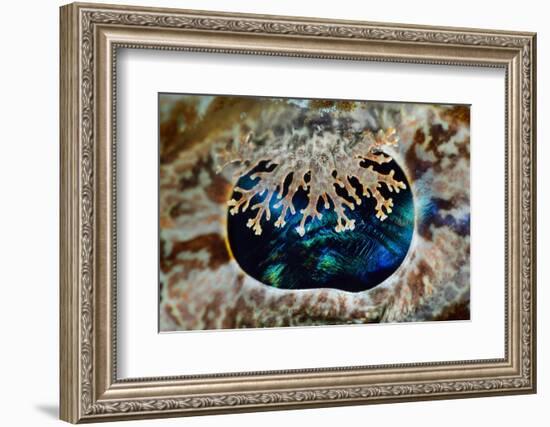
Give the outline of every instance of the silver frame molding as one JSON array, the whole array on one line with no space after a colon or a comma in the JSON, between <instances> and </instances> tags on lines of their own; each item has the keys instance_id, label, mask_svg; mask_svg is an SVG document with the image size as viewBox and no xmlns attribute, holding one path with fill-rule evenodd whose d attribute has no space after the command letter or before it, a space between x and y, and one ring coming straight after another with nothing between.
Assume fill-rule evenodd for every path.
<instances>
[{"instance_id":1,"label":"silver frame molding","mask_svg":"<svg viewBox=\"0 0 550 427\"><path fill-rule=\"evenodd\" d=\"M283 17L77 3L61 7L60 70L61 201L60 206L60 349L61 419L72 423L267 410L529 393L536 392L536 154L535 127L536 35L532 33ZM116 61L118 48L153 49L309 57L317 58L496 67L506 69L506 89L502 91L506 101L506 210L505 357L501 359L226 374L165 378L117 379L116 356Z\"/></svg>"}]
</instances>

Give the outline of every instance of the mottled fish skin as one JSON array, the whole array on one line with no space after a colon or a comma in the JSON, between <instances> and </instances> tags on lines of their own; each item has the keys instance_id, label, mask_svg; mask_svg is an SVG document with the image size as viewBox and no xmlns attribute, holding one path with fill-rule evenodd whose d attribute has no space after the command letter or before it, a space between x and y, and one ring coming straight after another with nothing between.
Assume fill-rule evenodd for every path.
<instances>
[{"instance_id":1,"label":"mottled fish skin","mask_svg":"<svg viewBox=\"0 0 550 427\"><path fill-rule=\"evenodd\" d=\"M235 183L229 175L217 172L214 151L219 141L240 137L248 122L252 122L268 108L285 108L285 104L248 97L200 97L162 94L160 101L160 331L169 331L383 322L469 319L470 283L470 191L469 145L470 141L469 108L465 106L383 103L370 103L363 118L373 131L394 127L399 137L399 144L389 147L387 153L397 162L408 178L415 205L414 233L409 251L401 266L381 284L364 292L352 293L335 289L287 290L266 286L243 271L235 260L227 241L227 202L231 197ZM338 108L357 120L357 110L331 101L324 106L320 100L318 108ZM244 128L236 131L235 123L241 123L246 118Z\"/></svg>"}]
</instances>

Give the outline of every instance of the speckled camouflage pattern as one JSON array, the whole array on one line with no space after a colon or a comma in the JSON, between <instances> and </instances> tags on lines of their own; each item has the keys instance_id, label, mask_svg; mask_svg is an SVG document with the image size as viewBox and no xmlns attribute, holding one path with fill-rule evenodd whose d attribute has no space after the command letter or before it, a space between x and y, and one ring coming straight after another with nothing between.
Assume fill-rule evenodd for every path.
<instances>
[{"instance_id":1,"label":"speckled camouflage pattern","mask_svg":"<svg viewBox=\"0 0 550 427\"><path fill-rule=\"evenodd\" d=\"M350 293L334 289L283 290L263 285L243 271L233 257L227 241L226 228L228 205L235 183L231 174L217 172L215 152L233 138L242 138L251 130L248 124L268 109L285 109L286 102L250 97L210 97L175 95L160 95L160 331L319 325L336 324L470 319L470 230L469 226L470 174L470 112L467 106L392 103L370 103L365 125L374 133L382 129L395 128L400 143L389 146L385 152L395 160L406 174L415 202L415 228L409 252L400 267L381 284L365 292ZM355 114L348 101L322 101L311 101L311 108L331 108L351 115Z\"/></svg>"}]
</instances>

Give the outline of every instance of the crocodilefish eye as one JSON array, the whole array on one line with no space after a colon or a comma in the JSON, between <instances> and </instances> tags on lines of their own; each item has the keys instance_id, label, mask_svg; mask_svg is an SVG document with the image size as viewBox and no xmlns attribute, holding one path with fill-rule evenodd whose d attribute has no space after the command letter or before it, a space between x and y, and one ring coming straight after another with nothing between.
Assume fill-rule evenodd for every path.
<instances>
[{"instance_id":1,"label":"crocodilefish eye","mask_svg":"<svg viewBox=\"0 0 550 427\"><path fill-rule=\"evenodd\" d=\"M160 190L161 282L161 330L228 328L461 319L469 319L470 286L469 282L470 218L469 195L469 106L311 99L191 95L167 95L161 98L161 186Z\"/></svg>"},{"instance_id":2,"label":"crocodilefish eye","mask_svg":"<svg viewBox=\"0 0 550 427\"><path fill-rule=\"evenodd\" d=\"M220 171L229 166L236 183L228 204L228 238L232 253L243 270L262 283L281 289L302 289L331 288L354 292L370 289L382 282L398 268L407 254L412 239L414 223L414 207L412 194L402 169L384 150L399 144L395 129L378 129L375 133L357 119L351 121L347 112L331 109L314 110L293 106L294 115L270 116L275 132L260 126L261 137L256 137L252 131L219 153L223 160ZM299 123L301 128L294 128L293 123Z\"/></svg>"}]
</instances>

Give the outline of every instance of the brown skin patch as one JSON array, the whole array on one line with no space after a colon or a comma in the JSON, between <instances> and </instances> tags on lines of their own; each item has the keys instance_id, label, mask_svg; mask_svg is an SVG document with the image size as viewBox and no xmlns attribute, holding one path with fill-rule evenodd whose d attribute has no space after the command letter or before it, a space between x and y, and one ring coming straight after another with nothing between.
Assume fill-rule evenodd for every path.
<instances>
[{"instance_id":1,"label":"brown skin patch","mask_svg":"<svg viewBox=\"0 0 550 427\"><path fill-rule=\"evenodd\" d=\"M250 298L256 305L261 306L265 299L265 297L263 289L256 289L250 292Z\"/></svg>"},{"instance_id":2,"label":"brown skin patch","mask_svg":"<svg viewBox=\"0 0 550 427\"><path fill-rule=\"evenodd\" d=\"M179 321L175 316L173 312L173 307L170 305L165 305L164 309L165 313L170 320L175 324L173 325L178 325L179 323Z\"/></svg>"},{"instance_id":3,"label":"brown skin patch","mask_svg":"<svg viewBox=\"0 0 550 427\"><path fill-rule=\"evenodd\" d=\"M211 201L218 204L223 204L227 203L229 194L231 187L230 183L224 178L221 175L217 174L211 177L212 179L211 183L205 190L206 194Z\"/></svg>"},{"instance_id":4,"label":"brown skin patch","mask_svg":"<svg viewBox=\"0 0 550 427\"><path fill-rule=\"evenodd\" d=\"M226 329L233 329L235 328L236 320L235 318L237 313L238 313L237 308L236 309L237 305L236 303L233 307L227 307L226 312L221 324L221 328Z\"/></svg>"},{"instance_id":5,"label":"brown skin patch","mask_svg":"<svg viewBox=\"0 0 550 427\"><path fill-rule=\"evenodd\" d=\"M339 310L338 308L339 314L338 312L339 316L345 316L347 309L346 299L345 296L341 295L339 295L338 298L338 304Z\"/></svg>"},{"instance_id":6,"label":"brown skin patch","mask_svg":"<svg viewBox=\"0 0 550 427\"><path fill-rule=\"evenodd\" d=\"M442 119L450 122L453 127L463 126L464 124L470 126L470 107L466 106L462 106L458 105L448 109L444 111L441 115Z\"/></svg>"},{"instance_id":7,"label":"brown skin patch","mask_svg":"<svg viewBox=\"0 0 550 427\"><path fill-rule=\"evenodd\" d=\"M176 305L176 306L180 316L185 322L195 322L196 320L194 313L191 313L186 303L181 302Z\"/></svg>"},{"instance_id":8,"label":"brown skin patch","mask_svg":"<svg viewBox=\"0 0 550 427\"><path fill-rule=\"evenodd\" d=\"M239 273L235 281L235 293L239 293L242 289L244 282L245 277L244 276L242 273Z\"/></svg>"},{"instance_id":9,"label":"brown skin patch","mask_svg":"<svg viewBox=\"0 0 550 427\"><path fill-rule=\"evenodd\" d=\"M214 329L220 316L221 308L224 298L223 292L217 291L219 292L215 292L212 298L205 307L202 315L202 319L204 323L206 329Z\"/></svg>"},{"instance_id":10,"label":"brown skin patch","mask_svg":"<svg viewBox=\"0 0 550 427\"><path fill-rule=\"evenodd\" d=\"M254 316L255 308L247 304L246 300L244 298L240 297L237 301L235 314L233 313L235 327L239 328L250 327L255 327L255 320Z\"/></svg>"},{"instance_id":11,"label":"brown skin patch","mask_svg":"<svg viewBox=\"0 0 550 427\"><path fill-rule=\"evenodd\" d=\"M442 117L449 116L451 121L447 130L440 124L431 125L429 129L430 138L427 140L424 131L420 128L416 130L413 139L413 143L409 148L405 156L407 167L414 179L420 178L427 170L432 169L436 172L442 172L441 161L446 157L451 161L444 169L452 169L461 158L469 159L470 155L469 148L469 139L462 141L457 141L456 144L458 150L458 154L448 155L437 150L439 146L449 141L457 132L460 127L463 126L460 122L465 121L469 122L469 107L458 106L447 110L442 113ZM428 161L424 161L418 158L416 151L416 146L422 146L425 151L433 154L436 158L435 162Z\"/></svg>"},{"instance_id":12,"label":"brown skin patch","mask_svg":"<svg viewBox=\"0 0 550 427\"><path fill-rule=\"evenodd\" d=\"M350 316L349 317L354 320L365 320L365 312L361 310L353 310L350 314Z\"/></svg>"},{"instance_id":13,"label":"brown skin patch","mask_svg":"<svg viewBox=\"0 0 550 427\"><path fill-rule=\"evenodd\" d=\"M334 106L335 102L336 101L328 100L318 99L314 99L309 101L309 108L314 109L321 109L330 108Z\"/></svg>"},{"instance_id":14,"label":"brown skin patch","mask_svg":"<svg viewBox=\"0 0 550 427\"><path fill-rule=\"evenodd\" d=\"M371 293L370 295L373 303L377 305L381 304L387 297L389 293L388 289L382 288L378 288L380 289L374 289Z\"/></svg>"},{"instance_id":15,"label":"brown skin patch","mask_svg":"<svg viewBox=\"0 0 550 427\"><path fill-rule=\"evenodd\" d=\"M425 134L422 129L418 128L415 133L413 139L414 146L415 145L420 145L424 144L425 138Z\"/></svg>"},{"instance_id":16,"label":"brown skin patch","mask_svg":"<svg viewBox=\"0 0 550 427\"><path fill-rule=\"evenodd\" d=\"M394 288L394 294L396 299L398 299L401 297L401 293L403 285L401 281L397 283Z\"/></svg>"},{"instance_id":17,"label":"brown skin patch","mask_svg":"<svg viewBox=\"0 0 550 427\"><path fill-rule=\"evenodd\" d=\"M170 208L169 215L172 219L176 219L181 216L186 215L194 214L196 212L196 208L191 206L186 202L180 202ZM165 222L161 222L160 227L164 229L165 228L172 228L167 226L172 224Z\"/></svg>"},{"instance_id":18,"label":"brown skin patch","mask_svg":"<svg viewBox=\"0 0 550 427\"><path fill-rule=\"evenodd\" d=\"M439 153L438 146L447 142L450 138L456 134L456 129L449 127L448 131L440 124L435 124L430 127L430 135L431 137L427 144L426 151L431 151L439 159L443 158L446 155Z\"/></svg>"},{"instance_id":19,"label":"brown skin patch","mask_svg":"<svg viewBox=\"0 0 550 427\"><path fill-rule=\"evenodd\" d=\"M200 159L192 166L191 170L190 177L182 177L179 181L178 189L182 192L195 189L199 185L200 173L205 170L211 177L218 174L213 173L212 166L213 162L211 156L206 159Z\"/></svg>"},{"instance_id":20,"label":"brown skin patch","mask_svg":"<svg viewBox=\"0 0 550 427\"><path fill-rule=\"evenodd\" d=\"M178 121L177 112L172 112L169 120L164 124L165 129L161 128L161 163L168 163L174 160L180 152L188 150L208 139L214 140L225 131L241 120L241 113L255 114L263 108L268 108L269 104L278 101L266 100L259 102L256 98L240 97L216 97L209 105L205 112L194 121L184 122ZM176 110L184 111L187 106L196 111L195 105L188 106L183 101L175 105ZM181 127L182 123L186 126Z\"/></svg>"},{"instance_id":21,"label":"brown skin patch","mask_svg":"<svg viewBox=\"0 0 550 427\"><path fill-rule=\"evenodd\" d=\"M438 198L432 198L439 208L445 210L449 210L455 207L456 205L455 201L453 199L449 200Z\"/></svg>"},{"instance_id":22,"label":"brown skin patch","mask_svg":"<svg viewBox=\"0 0 550 427\"><path fill-rule=\"evenodd\" d=\"M177 265L186 265L186 260L178 259L178 255L183 252L188 252L195 253L205 249L209 254L208 268L215 270L230 260L230 256L227 249L224 239L219 234L213 233L198 236L190 240L175 242L170 253L164 253L165 243L161 241L161 249L160 266L163 272L167 273Z\"/></svg>"},{"instance_id":23,"label":"brown skin patch","mask_svg":"<svg viewBox=\"0 0 550 427\"><path fill-rule=\"evenodd\" d=\"M191 176L180 179L178 187L178 190L183 192L187 190L191 190L199 186L200 172L207 172L210 179L210 184L205 188L205 192L208 198L213 202L218 204L222 204L226 203L231 185L223 176L215 172L212 159L210 156L205 159L200 159L195 163L191 169ZM174 214L186 213L186 211L176 211Z\"/></svg>"},{"instance_id":24,"label":"brown skin patch","mask_svg":"<svg viewBox=\"0 0 550 427\"><path fill-rule=\"evenodd\" d=\"M328 301L328 297L327 292L324 292L324 291L319 294L317 299L318 303L324 303Z\"/></svg>"},{"instance_id":25,"label":"brown skin patch","mask_svg":"<svg viewBox=\"0 0 550 427\"><path fill-rule=\"evenodd\" d=\"M434 318L435 321L463 320L470 320L470 300L466 301L463 301L452 304L445 308L439 315Z\"/></svg>"},{"instance_id":26,"label":"brown skin patch","mask_svg":"<svg viewBox=\"0 0 550 427\"><path fill-rule=\"evenodd\" d=\"M178 282L187 280L190 274L194 270L202 270L205 263L201 260L193 259L191 260L182 260L178 264L183 267L183 271L178 272L172 275L168 280L168 284L169 296L171 297L175 295L173 288L176 287Z\"/></svg>"},{"instance_id":27,"label":"brown skin patch","mask_svg":"<svg viewBox=\"0 0 550 427\"><path fill-rule=\"evenodd\" d=\"M433 280L434 274L433 270L425 260L420 260L417 266L417 271L412 271L408 274L407 279L407 283L409 288L411 292L411 300L413 305L417 307L425 292L424 277L427 277L430 281Z\"/></svg>"},{"instance_id":28,"label":"brown skin patch","mask_svg":"<svg viewBox=\"0 0 550 427\"><path fill-rule=\"evenodd\" d=\"M357 104L352 101L342 100L336 102L336 108L341 111L345 112L349 112L354 110L355 109Z\"/></svg>"},{"instance_id":29,"label":"brown skin patch","mask_svg":"<svg viewBox=\"0 0 550 427\"><path fill-rule=\"evenodd\" d=\"M198 102L191 102L188 100L185 102L178 102L174 104L171 110L169 118L163 121L160 125L160 159L161 163L167 163L173 160L177 155L181 149L185 145L181 135L181 128L195 127L198 116L196 107Z\"/></svg>"},{"instance_id":30,"label":"brown skin patch","mask_svg":"<svg viewBox=\"0 0 550 427\"><path fill-rule=\"evenodd\" d=\"M245 324L247 319L250 324L252 321L252 310L246 303L243 297L241 295L232 307L227 307L222 323L222 328L227 329L232 329L237 328L237 316L240 316L241 318L245 318Z\"/></svg>"},{"instance_id":31,"label":"brown skin patch","mask_svg":"<svg viewBox=\"0 0 550 427\"><path fill-rule=\"evenodd\" d=\"M421 236L425 239L431 242L433 238L433 234L431 230L431 225L434 223L431 221L423 221L419 223L418 227L418 231Z\"/></svg>"},{"instance_id":32,"label":"brown skin patch","mask_svg":"<svg viewBox=\"0 0 550 427\"><path fill-rule=\"evenodd\" d=\"M310 305L313 298L313 296L312 294L308 294L301 299L301 304L299 308L299 312L301 310L306 310Z\"/></svg>"},{"instance_id":33,"label":"brown skin patch","mask_svg":"<svg viewBox=\"0 0 550 427\"><path fill-rule=\"evenodd\" d=\"M462 143L458 144L457 143L459 153L458 158L464 158L469 160L470 158L470 138L466 138Z\"/></svg>"},{"instance_id":34,"label":"brown skin patch","mask_svg":"<svg viewBox=\"0 0 550 427\"><path fill-rule=\"evenodd\" d=\"M296 302L296 295L292 294L287 294L285 295L279 299L279 304L282 306L286 306L290 308L293 307Z\"/></svg>"},{"instance_id":35,"label":"brown skin patch","mask_svg":"<svg viewBox=\"0 0 550 427\"><path fill-rule=\"evenodd\" d=\"M424 161L418 158L416 151L416 146L424 144L425 138L425 134L421 129L417 129L414 136L414 142L409 148L405 156L405 161L407 165L408 170L412 176L413 180L419 178L428 170L432 167L432 162L428 161Z\"/></svg>"},{"instance_id":36,"label":"brown skin patch","mask_svg":"<svg viewBox=\"0 0 550 427\"><path fill-rule=\"evenodd\" d=\"M431 151L435 156L436 160L433 164L434 172L439 173L443 171L441 164L441 162L445 157L451 161L444 168L448 170L453 169L461 158L469 159L470 155L469 150L469 138L463 141L457 141L455 144L458 150L458 154L449 155L441 152L438 148L438 146L447 142L454 136L456 135L458 128L455 126L449 126L449 130L445 130L442 125L438 124L430 127L431 140L428 145L427 151Z\"/></svg>"},{"instance_id":37,"label":"brown skin patch","mask_svg":"<svg viewBox=\"0 0 550 427\"><path fill-rule=\"evenodd\" d=\"M200 158L193 166L191 169L190 177L182 177L179 181L178 190L182 192L187 190L191 190L197 187L199 183L200 172L207 166L208 162Z\"/></svg>"}]
</instances>

